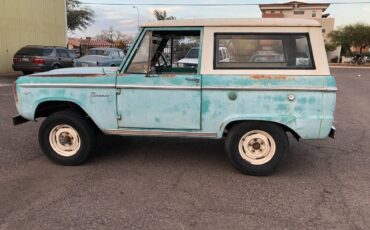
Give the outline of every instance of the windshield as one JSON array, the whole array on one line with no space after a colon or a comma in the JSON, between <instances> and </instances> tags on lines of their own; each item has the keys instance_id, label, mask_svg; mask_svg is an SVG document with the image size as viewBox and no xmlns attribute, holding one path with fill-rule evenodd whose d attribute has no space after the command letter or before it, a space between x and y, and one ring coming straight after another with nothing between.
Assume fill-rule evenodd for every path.
<instances>
[{"instance_id":1,"label":"windshield","mask_svg":"<svg viewBox=\"0 0 370 230\"><path fill-rule=\"evenodd\" d=\"M190 49L188 53L186 54L185 58L198 58L199 53L199 49Z\"/></svg>"},{"instance_id":2,"label":"windshield","mask_svg":"<svg viewBox=\"0 0 370 230\"><path fill-rule=\"evenodd\" d=\"M15 54L18 55L22 55L39 56L48 56L52 53L53 49L34 48L22 48Z\"/></svg>"},{"instance_id":3,"label":"windshield","mask_svg":"<svg viewBox=\"0 0 370 230\"><path fill-rule=\"evenodd\" d=\"M93 49L88 51L88 55L97 55L108 56L109 54L110 53L106 50Z\"/></svg>"}]
</instances>

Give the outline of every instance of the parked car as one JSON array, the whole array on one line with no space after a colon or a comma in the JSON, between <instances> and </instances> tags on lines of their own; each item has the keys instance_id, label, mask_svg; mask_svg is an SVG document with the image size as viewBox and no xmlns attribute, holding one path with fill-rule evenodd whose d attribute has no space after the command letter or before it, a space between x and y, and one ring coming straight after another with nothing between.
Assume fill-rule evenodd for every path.
<instances>
[{"instance_id":1,"label":"parked car","mask_svg":"<svg viewBox=\"0 0 370 230\"><path fill-rule=\"evenodd\" d=\"M80 58L74 60L74 66L77 67L100 66L119 66L122 62L124 55L124 54L123 50L116 48L93 48L88 51L87 55L84 56Z\"/></svg>"},{"instance_id":2,"label":"parked car","mask_svg":"<svg viewBox=\"0 0 370 230\"><path fill-rule=\"evenodd\" d=\"M336 98L336 82L329 69L320 23L313 19L207 19L149 22L143 26L120 68L105 67L62 69L18 78L14 87L15 101L19 115L13 118L14 125L35 120L41 117L46 117L39 130L39 141L41 148L50 159L62 165L77 165L86 161L94 148L98 132L109 135L163 136L225 139L226 152L233 166L244 173L254 175L267 175L273 172L286 156L289 148L287 133L291 133L297 139L320 139L334 136L333 122ZM195 63L201 68L179 67L164 57L164 49L171 50L169 60L178 56L173 46L179 43L172 40L186 41L188 37L199 39L200 53ZM250 60L251 55L260 50L271 50L285 57L279 62L273 63L266 59ZM225 56L218 55L219 47L226 47L229 52L229 61L225 61ZM302 56L308 60L302 61Z\"/></svg>"},{"instance_id":3,"label":"parked car","mask_svg":"<svg viewBox=\"0 0 370 230\"><path fill-rule=\"evenodd\" d=\"M184 58L181 59L177 62L179 67L188 67L197 68L198 64L199 48L191 48L187 53ZM218 53L221 62L229 62L230 60L230 55L228 49L225 47L219 47Z\"/></svg>"},{"instance_id":4,"label":"parked car","mask_svg":"<svg viewBox=\"0 0 370 230\"><path fill-rule=\"evenodd\" d=\"M13 58L13 70L18 71L22 71L25 75L34 73L35 72L41 72L59 68L72 67L73 65L73 59L70 55L68 51L65 47L47 46L39 46L32 45L26 46L17 51Z\"/></svg>"},{"instance_id":5,"label":"parked car","mask_svg":"<svg viewBox=\"0 0 370 230\"><path fill-rule=\"evenodd\" d=\"M80 57L80 53L79 49L68 49L69 54L72 59L76 59Z\"/></svg>"}]
</instances>

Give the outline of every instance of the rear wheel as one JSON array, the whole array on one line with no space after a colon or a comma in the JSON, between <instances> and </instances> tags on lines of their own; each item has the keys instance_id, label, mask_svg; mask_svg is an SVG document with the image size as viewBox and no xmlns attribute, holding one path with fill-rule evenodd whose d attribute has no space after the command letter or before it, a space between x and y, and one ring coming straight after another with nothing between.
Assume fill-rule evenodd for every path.
<instances>
[{"instance_id":1,"label":"rear wheel","mask_svg":"<svg viewBox=\"0 0 370 230\"><path fill-rule=\"evenodd\" d=\"M235 167L243 173L251 175L267 175L272 173L287 155L289 145L288 143L288 139L284 130L279 126L271 123L261 122L246 122L233 127L227 137L226 142L226 150L230 160L234 167Z\"/></svg>"},{"instance_id":2,"label":"rear wheel","mask_svg":"<svg viewBox=\"0 0 370 230\"><path fill-rule=\"evenodd\" d=\"M61 111L53 114L46 118L46 119L42 124L39 131L39 142L43 151L49 158L57 163L64 165L77 165L81 164L88 159L95 146L96 140L96 133L93 125L89 119L73 111Z\"/></svg>"},{"instance_id":3,"label":"rear wheel","mask_svg":"<svg viewBox=\"0 0 370 230\"><path fill-rule=\"evenodd\" d=\"M51 68L54 69L59 69L61 67L57 64L56 64Z\"/></svg>"}]
</instances>

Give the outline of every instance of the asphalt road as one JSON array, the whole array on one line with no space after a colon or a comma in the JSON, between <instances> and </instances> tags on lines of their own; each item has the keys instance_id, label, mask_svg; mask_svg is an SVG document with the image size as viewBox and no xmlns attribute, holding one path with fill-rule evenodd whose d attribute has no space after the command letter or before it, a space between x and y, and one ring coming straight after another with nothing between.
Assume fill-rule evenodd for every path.
<instances>
[{"instance_id":1,"label":"asphalt road","mask_svg":"<svg viewBox=\"0 0 370 230\"><path fill-rule=\"evenodd\" d=\"M276 173L267 177L256 177L242 175L231 166L225 154L223 140L209 140L162 138L122 137L101 137L95 155L86 165L75 167L65 167L54 164L43 155L38 145L37 134L40 123L31 122L15 127L11 123L11 118L16 112L8 79L0 79L0 229L141 229L347 229L370 229L370 69L332 69L332 73L336 76L338 87L336 118L335 124L337 131L335 139L304 141L298 142L290 137L290 154Z\"/></svg>"}]
</instances>

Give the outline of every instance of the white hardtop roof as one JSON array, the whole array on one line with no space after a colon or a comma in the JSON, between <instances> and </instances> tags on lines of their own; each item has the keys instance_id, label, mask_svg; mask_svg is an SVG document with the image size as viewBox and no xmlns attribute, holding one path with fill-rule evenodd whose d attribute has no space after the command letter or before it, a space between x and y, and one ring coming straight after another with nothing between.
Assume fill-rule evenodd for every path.
<instances>
[{"instance_id":1,"label":"white hardtop roof","mask_svg":"<svg viewBox=\"0 0 370 230\"><path fill-rule=\"evenodd\" d=\"M283 18L249 18L251 19L243 18L229 18L225 19L191 19L169 20L164 20L144 23L141 27L185 27L183 26L190 27L194 26L201 27L319 27L321 26L319 22L315 20L309 19Z\"/></svg>"}]
</instances>

